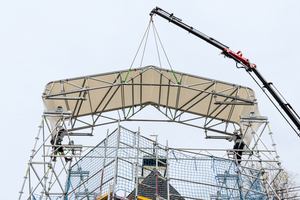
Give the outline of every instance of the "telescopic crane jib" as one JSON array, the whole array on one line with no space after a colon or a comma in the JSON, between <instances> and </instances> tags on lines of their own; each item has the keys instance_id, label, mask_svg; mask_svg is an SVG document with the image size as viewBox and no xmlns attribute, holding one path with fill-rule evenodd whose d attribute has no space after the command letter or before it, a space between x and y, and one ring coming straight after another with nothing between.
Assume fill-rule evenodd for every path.
<instances>
[{"instance_id":1,"label":"telescopic crane jib","mask_svg":"<svg viewBox=\"0 0 300 200\"><path fill-rule=\"evenodd\" d=\"M156 14L167 20L172 23L186 30L190 33L204 40L210 44L221 50L223 55L234 60L236 63L237 68L244 68L251 76L250 72L253 72L256 76L261 82L263 86L259 86L263 89L265 87L268 91L277 102L288 117L288 118L282 113L274 103L267 93L263 90L270 100L287 122L300 138L300 118L298 114L297 114L289 103L282 100L284 99L278 91L271 86L274 85L270 82L267 82L265 78L261 75L257 69L257 66L249 61L249 59L243 57L241 52L239 51L236 53L228 48L229 47L216 40L213 38L206 35L192 27L182 22L182 20L176 17L175 17L173 13L169 13L158 7L155 7L150 14L151 18L155 14ZM297 127L295 128L292 123ZM239 67L238 64L242 65ZM297 132L296 128L299 130Z\"/></svg>"}]
</instances>

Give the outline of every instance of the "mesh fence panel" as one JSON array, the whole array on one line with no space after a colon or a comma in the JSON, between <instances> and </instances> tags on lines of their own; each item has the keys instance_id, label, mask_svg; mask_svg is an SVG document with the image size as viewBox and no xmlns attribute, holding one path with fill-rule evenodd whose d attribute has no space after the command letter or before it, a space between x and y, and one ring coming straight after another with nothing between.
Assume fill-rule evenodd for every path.
<instances>
[{"instance_id":1,"label":"mesh fence panel","mask_svg":"<svg viewBox=\"0 0 300 200\"><path fill-rule=\"evenodd\" d=\"M239 190L239 186L243 186L245 199L265 199L266 196L257 192L263 192L260 186L260 182L257 178L262 177L259 172L241 167L237 167L234 161L230 161L212 157L205 157L189 156L174 149L170 155L169 163L170 163L169 173L171 179L170 184L178 190L182 196L194 198L207 199L243 199L243 193ZM256 191L255 193L246 189L250 189Z\"/></svg>"},{"instance_id":2,"label":"mesh fence panel","mask_svg":"<svg viewBox=\"0 0 300 200\"><path fill-rule=\"evenodd\" d=\"M107 142L106 155L104 153L105 149L106 141L105 139L89 152L74 165L72 166L68 182L68 190L67 188L68 199L81 199L87 197L85 199L94 198L95 194L100 191L101 179L102 181L102 191L108 192L108 185L112 184L114 172L115 152L117 141L117 131L114 131L109 137ZM105 164L104 171L102 171L104 158L105 160Z\"/></svg>"},{"instance_id":3,"label":"mesh fence panel","mask_svg":"<svg viewBox=\"0 0 300 200\"><path fill-rule=\"evenodd\" d=\"M67 199L94 199L95 195L99 196L101 191L101 195L108 193L109 189L109 185L114 186L114 195L125 196L130 199L135 199L136 195L145 197L151 199L156 199L157 196L167 200L169 194L171 200L198 199L266 199L259 180L262 176L260 172L235 165L235 161L222 159L211 156L202 156L189 152L184 152L177 149L170 149L134 132L120 126L120 129L115 131L109 135L108 139L101 142L75 164L72 166L68 182ZM105 166L103 171L103 165L105 161Z\"/></svg>"}]
</instances>

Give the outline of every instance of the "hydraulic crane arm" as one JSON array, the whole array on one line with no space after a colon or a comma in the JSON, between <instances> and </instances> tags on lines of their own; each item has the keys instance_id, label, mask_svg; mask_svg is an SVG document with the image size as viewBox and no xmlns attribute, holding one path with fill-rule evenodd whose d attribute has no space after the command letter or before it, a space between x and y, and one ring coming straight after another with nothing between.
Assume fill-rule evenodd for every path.
<instances>
[{"instance_id":1,"label":"hydraulic crane arm","mask_svg":"<svg viewBox=\"0 0 300 200\"><path fill-rule=\"evenodd\" d=\"M151 17L155 14L156 14L162 17L172 23L186 30L190 33L202 39L221 50L224 55L235 60L235 61L239 63L247 66L256 67L256 65L254 64L249 64L248 60L242 56L241 52L236 53L229 49L229 47L216 40L213 38L206 35L194 28L182 22L182 20L174 16L173 13L169 13L165 11L158 7L156 7L151 11L150 15Z\"/></svg>"},{"instance_id":2,"label":"hydraulic crane arm","mask_svg":"<svg viewBox=\"0 0 300 200\"><path fill-rule=\"evenodd\" d=\"M241 52L239 50L237 53L229 49L229 47L225 45L211 37L208 36L194 28L182 22L182 20L174 16L173 13L169 13L158 7L156 7L151 11L150 15L152 18L154 14L158 15L172 23L184 29L190 33L198 37L219 49L220 49L225 56L232 59L237 63L243 66L247 72L253 72L256 76L261 82L264 88L266 88L268 91L280 106L290 120L283 116L300 138L299 130L300 132L300 118L296 112L293 109L290 104L282 100L282 99L276 90L272 87L272 83L267 82L263 76L259 72L255 64L249 62L249 60L243 57ZM290 122L291 120L298 130L298 132Z\"/></svg>"}]
</instances>

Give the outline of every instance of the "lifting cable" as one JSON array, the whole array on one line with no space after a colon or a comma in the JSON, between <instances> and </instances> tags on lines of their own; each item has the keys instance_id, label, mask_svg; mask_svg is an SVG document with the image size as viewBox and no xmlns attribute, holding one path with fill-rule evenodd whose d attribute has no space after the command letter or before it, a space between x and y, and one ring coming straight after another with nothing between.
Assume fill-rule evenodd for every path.
<instances>
[{"instance_id":1,"label":"lifting cable","mask_svg":"<svg viewBox=\"0 0 300 200\"><path fill-rule=\"evenodd\" d=\"M158 39L163 50L165 56L168 62L170 68L176 80L177 84L181 85L180 84L173 70L167 55L164 48L159 36L156 28L152 19L151 18L153 26L153 30L155 30L154 38L156 34L157 35ZM157 51L158 53L158 49L157 47ZM156 42L156 37L155 40ZM159 60L160 62L160 57ZM158 55L159 57L159 54Z\"/></svg>"},{"instance_id":2,"label":"lifting cable","mask_svg":"<svg viewBox=\"0 0 300 200\"><path fill-rule=\"evenodd\" d=\"M145 40L142 56L140 64L140 68L141 68L145 52L147 44L149 33L151 25L152 23L152 26L155 42L158 58L160 66L161 69L162 67L161 60L158 47L157 41L156 37L157 37L161 47L163 51L168 63L171 70L175 78L176 82L176 83L180 85L180 83L177 78L174 71L173 70L169 60L166 53L159 36L156 28L153 21L152 17L151 17L148 25L145 32L141 42L136 53L129 69L126 76L124 81L121 82L124 83L125 83L128 77L130 71L132 67L139 52L144 40Z\"/></svg>"},{"instance_id":3,"label":"lifting cable","mask_svg":"<svg viewBox=\"0 0 300 200\"><path fill-rule=\"evenodd\" d=\"M159 51L157 43L156 35L157 33L158 40L159 38L159 37L154 24L151 16L152 24L154 26L152 26L154 38L155 39L155 43L158 56L160 67L161 68L162 68L161 59L160 58ZM156 31L156 34L155 33ZM168 58L167 59L168 61Z\"/></svg>"},{"instance_id":4,"label":"lifting cable","mask_svg":"<svg viewBox=\"0 0 300 200\"><path fill-rule=\"evenodd\" d=\"M150 29L151 21L149 21L149 23L147 27L141 42L136 53L129 69L127 73L126 77L124 81L122 81L122 83L126 82L128 75L133 65L138 53L140 49L140 47L141 47L146 35L147 35L147 39L148 38L148 34ZM144 50L145 52L146 42L145 44ZM143 51L143 55L142 58L143 60L144 53Z\"/></svg>"}]
</instances>

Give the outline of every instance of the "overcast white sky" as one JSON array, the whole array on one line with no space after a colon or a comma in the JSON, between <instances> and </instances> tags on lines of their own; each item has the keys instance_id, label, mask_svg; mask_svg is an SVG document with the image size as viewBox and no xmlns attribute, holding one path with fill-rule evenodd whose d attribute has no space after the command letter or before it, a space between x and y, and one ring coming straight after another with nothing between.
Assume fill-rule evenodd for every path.
<instances>
[{"instance_id":1,"label":"overcast white sky","mask_svg":"<svg viewBox=\"0 0 300 200\"><path fill-rule=\"evenodd\" d=\"M273 82L296 111L300 112L298 85L299 85L299 50L300 42L299 37L300 1L254 1L193 1L189 0L141 1L126 0L102 1L0 1L0 75L2 96L0 105L1 113L1 139L3 146L0 169L1 176L0 199L17 199L22 183L43 111L41 95L46 85L49 81L118 70L128 69L135 54L149 20L149 13L156 5L180 18L186 23L229 46L234 51L241 50L245 56L258 66L259 70L267 80ZM220 51L183 30L159 17L155 17L154 21L174 70L251 87L256 93L261 114L267 116L270 121L278 151L284 167L300 175L300 139L285 122L266 97L245 71L236 69L234 62L219 55ZM203 132L195 129L178 128L174 125L161 125L151 126L135 123L128 126L136 130L139 125L147 137L153 132L158 133L161 144L168 138L171 146L191 146L201 148L205 142ZM158 61L153 42L150 41L143 66L151 64L158 65ZM177 130L176 137L172 137L170 132ZM106 131L98 133L102 139ZM233 145L228 143L228 149ZM168 68L167 64L162 67Z\"/></svg>"}]
</instances>

